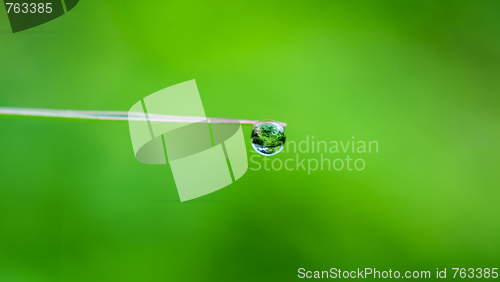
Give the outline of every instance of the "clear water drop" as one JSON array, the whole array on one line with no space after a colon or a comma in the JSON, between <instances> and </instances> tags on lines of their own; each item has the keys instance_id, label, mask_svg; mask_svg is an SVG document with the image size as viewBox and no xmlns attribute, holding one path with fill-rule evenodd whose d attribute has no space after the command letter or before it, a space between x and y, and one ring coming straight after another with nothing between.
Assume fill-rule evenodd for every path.
<instances>
[{"instance_id":1,"label":"clear water drop","mask_svg":"<svg viewBox=\"0 0 500 282\"><path fill-rule=\"evenodd\" d=\"M251 137L252 146L256 152L262 155L267 156L272 156L277 154L282 151L285 141L286 141L285 130L280 124L274 121L263 121L256 124L253 129Z\"/></svg>"}]
</instances>

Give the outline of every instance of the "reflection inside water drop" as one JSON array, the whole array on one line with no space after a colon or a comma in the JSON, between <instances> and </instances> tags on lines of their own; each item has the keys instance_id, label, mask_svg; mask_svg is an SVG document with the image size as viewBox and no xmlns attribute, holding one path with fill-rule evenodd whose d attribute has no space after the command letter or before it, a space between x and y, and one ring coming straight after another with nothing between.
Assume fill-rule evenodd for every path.
<instances>
[{"instance_id":1,"label":"reflection inside water drop","mask_svg":"<svg viewBox=\"0 0 500 282\"><path fill-rule=\"evenodd\" d=\"M252 146L256 152L262 155L266 156L270 156L275 155L282 151L284 144L286 140L285 131L281 125L276 122L272 121L263 121L256 124L253 129L251 137L252 139Z\"/></svg>"}]
</instances>

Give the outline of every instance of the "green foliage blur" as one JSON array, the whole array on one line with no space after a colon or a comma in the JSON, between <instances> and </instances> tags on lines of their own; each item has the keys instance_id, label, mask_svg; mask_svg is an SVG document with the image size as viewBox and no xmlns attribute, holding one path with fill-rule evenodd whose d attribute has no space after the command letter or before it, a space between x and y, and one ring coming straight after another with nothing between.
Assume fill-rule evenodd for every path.
<instances>
[{"instance_id":1,"label":"green foliage blur","mask_svg":"<svg viewBox=\"0 0 500 282\"><path fill-rule=\"evenodd\" d=\"M70 13L36 28L12 34L5 12L0 12L0 106L61 109L126 111L143 97L176 83L196 79L207 116L262 120L269 119L287 122L287 141L318 140L377 140L380 152L355 156L367 161L364 171L249 170L240 180L216 193L180 204L169 166L142 165L134 159L127 123L0 117L0 281L286 281L298 279L297 269L328 270L333 267L345 270L368 267L384 270L431 270L456 267L500 267L499 143L500 131L500 1L205 1L185 0L153 1L81 1ZM291 151L270 158L288 159L296 156ZM300 154L301 158L321 158L319 153ZM245 135L249 141L251 127L244 126ZM345 157L343 152L328 158Z\"/></svg>"}]
</instances>

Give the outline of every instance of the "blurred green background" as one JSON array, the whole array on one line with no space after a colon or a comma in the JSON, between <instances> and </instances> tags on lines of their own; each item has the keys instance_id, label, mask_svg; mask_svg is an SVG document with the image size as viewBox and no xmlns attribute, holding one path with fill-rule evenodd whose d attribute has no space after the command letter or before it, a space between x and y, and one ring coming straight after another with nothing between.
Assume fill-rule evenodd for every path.
<instances>
[{"instance_id":1,"label":"blurred green background","mask_svg":"<svg viewBox=\"0 0 500 282\"><path fill-rule=\"evenodd\" d=\"M318 140L378 140L380 153L363 155L367 165L364 171L265 171L249 171L239 181L219 191L196 200L180 203L169 167L140 164L134 158L127 123L78 121L0 117L0 281L285 281L297 279L297 268L312 270L375 268L382 270L431 270L456 267L500 267L499 143L500 131L500 1L163 1L83 1L68 14L36 28L12 34L5 12L0 12L0 106L90 110L126 110L143 97L168 86L195 78L208 116L248 119L273 119L288 122L287 139L299 142L312 135ZM274 158L287 159L295 154L283 153ZM320 154L308 153L301 158L318 158ZM245 126L247 138L252 127Z\"/></svg>"}]
</instances>

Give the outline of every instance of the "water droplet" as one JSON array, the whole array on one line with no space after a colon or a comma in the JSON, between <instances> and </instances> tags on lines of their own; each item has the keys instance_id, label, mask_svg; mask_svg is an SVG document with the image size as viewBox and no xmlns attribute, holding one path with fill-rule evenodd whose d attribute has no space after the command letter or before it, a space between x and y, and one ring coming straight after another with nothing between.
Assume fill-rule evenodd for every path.
<instances>
[{"instance_id":1,"label":"water droplet","mask_svg":"<svg viewBox=\"0 0 500 282\"><path fill-rule=\"evenodd\" d=\"M263 121L256 124L253 129L251 137L252 139L252 146L256 152L262 155L266 156L270 156L275 155L282 151L284 144L286 140L285 131L281 125L276 122L272 121Z\"/></svg>"}]
</instances>

